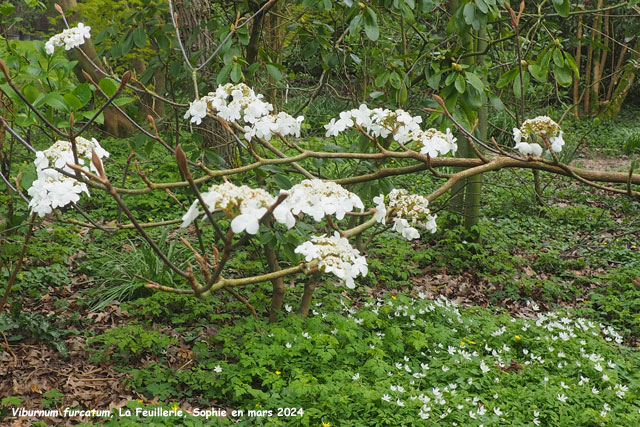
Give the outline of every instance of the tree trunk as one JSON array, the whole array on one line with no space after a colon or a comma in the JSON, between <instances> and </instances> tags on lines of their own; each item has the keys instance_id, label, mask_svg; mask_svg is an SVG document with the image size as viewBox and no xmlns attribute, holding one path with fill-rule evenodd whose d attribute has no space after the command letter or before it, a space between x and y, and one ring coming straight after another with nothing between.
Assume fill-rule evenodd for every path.
<instances>
[{"instance_id":1,"label":"tree trunk","mask_svg":"<svg viewBox=\"0 0 640 427\"><path fill-rule=\"evenodd\" d=\"M581 66L582 52L582 45L581 41L583 32L582 19L582 15L578 15L578 26L577 33L578 43L576 48L575 59L578 70ZM580 83L577 77L574 81L573 94L574 116L579 119L579 93Z\"/></svg>"},{"instance_id":2,"label":"tree trunk","mask_svg":"<svg viewBox=\"0 0 640 427\"><path fill-rule=\"evenodd\" d=\"M597 114L599 109L599 91L601 75L600 74L600 49L596 47L596 43L600 41L601 37L602 20L600 14L596 14L594 18L594 25L592 33L592 43L590 47L592 51L593 68L592 75L592 81L591 86L587 89L588 101L585 106L585 109L589 115L593 116ZM596 9L602 9L603 0L598 0Z\"/></svg>"},{"instance_id":3,"label":"tree trunk","mask_svg":"<svg viewBox=\"0 0 640 427\"><path fill-rule=\"evenodd\" d=\"M277 321L282 311L285 288L284 282L282 277L272 279L273 290L272 294L271 305L269 316L269 322L272 323ZM265 255L269 269L272 272L280 271L280 267L274 250L265 246Z\"/></svg>"},{"instance_id":4,"label":"tree trunk","mask_svg":"<svg viewBox=\"0 0 640 427\"><path fill-rule=\"evenodd\" d=\"M619 112L625 99L629 93L637 74L640 71L631 65L621 75L617 86L613 93L611 100L600 116L601 118L610 119L616 116ZM640 61L640 37L636 39L631 58L636 61Z\"/></svg>"},{"instance_id":5,"label":"tree trunk","mask_svg":"<svg viewBox=\"0 0 640 427\"><path fill-rule=\"evenodd\" d=\"M114 107L110 106L104 110L104 130L108 133L114 136L119 137L129 136L135 133L136 129L132 123ZM69 51L68 55L79 62L74 71L80 80L85 80L80 70L86 71L97 84L104 76L80 53L74 49ZM79 21L81 17L76 0L60 0L59 2L63 10L72 12L71 16L67 17L70 24ZM96 51L91 39L85 39L84 44L79 47L85 53L88 58L92 58L93 62L104 71L97 56Z\"/></svg>"},{"instance_id":6,"label":"tree trunk","mask_svg":"<svg viewBox=\"0 0 640 427\"><path fill-rule=\"evenodd\" d=\"M177 0L174 5L182 42L188 57L195 66L202 63L214 52L215 46L213 34L206 26L211 16L211 5L210 0ZM206 116L200 127L194 127L203 138L203 147L215 150L225 161L229 167L239 166L238 156L235 138L215 119ZM213 69L214 60L199 72L200 81L214 82ZM216 89L210 82L203 92L207 93Z\"/></svg>"}]
</instances>

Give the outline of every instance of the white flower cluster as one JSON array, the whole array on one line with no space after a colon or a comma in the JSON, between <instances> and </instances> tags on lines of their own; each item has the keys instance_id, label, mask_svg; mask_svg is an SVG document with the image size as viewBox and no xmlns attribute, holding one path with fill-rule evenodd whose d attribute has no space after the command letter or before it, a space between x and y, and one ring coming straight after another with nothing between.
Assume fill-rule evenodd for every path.
<instances>
[{"instance_id":1,"label":"white flower cluster","mask_svg":"<svg viewBox=\"0 0 640 427\"><path fill-rule=\"evenodd\" d=\"M90 33L91 27L87 26L80 22L77 27L65 29L62 33L57 34L51 37L45 44L45 50L47 54L52 55L54 52L56 46L64 46L66 51L84 44L84 40L90 38Z\"/></svg>"},{"instance_id":2,"label":"white flower cluster","mask_svg":"<svg viewBox=\"0 0 640 427\"><path fill-rule=\"evenodd\" d=\"M297 215L301 212L311 216L316 221L321 221L325 215L335 215L338 220L343 219L346 213L352 211L356 208L363 210L364 206L360 198L355 194L348 191L338 184L331 182L327 182L317 179L305 180L288 190L289 196L284 203L290 208L293 215Z\"/></svg>"},{"instance_id":3,"label":"white flower cluster","mask_svg":"<svg viewBox=\"0 0 640 427\"><path fill-rule=\"evenodd\" d=\"M307 241L296 248L295 252L304 255L306 261L310 262L314 260L318 260L318 269L326 273L331 273L345 281L345 285L349 288L355 288L354 278L359 275L366 276L368 272L368 267L365 257L361 256L358 250L352 247L347 239L342 237L336 232L331 238L324 235L312 237L311 241Z\"/></svg>"},{"instance_id":4,"label":"white flower cluster","mask_svg":"<svg viewBox=\"0 0 640 427\"><path fill-rule=\"evenodd\" d=\"M280 192L288 194L287 198L275 208L273 214L276 221L291 228L295 225L296 219L295 215L302 213L309 215L316 221L321 221L325 215L335 215L338 220L343 219L346 213L351 211L355 208L364 209L364 205L358 196L335 183L315 180L305 180L293 186L290 190ZM259 227L258 221L277 199L262 189L254 189L247 186L238 187L231 183L227 183L219 185L212 185L207 193L202 193L202 197L210 211L222 210L232 219L231 226L234 233L246 231L250 234L256 234ZM182 219L182 227L187 227L202 213L199 209L199 203L196 199Z\"/></svg>"},{"instance_id":5,"label":"white flower cluster","mask_svg":"<svg viewBox=\"0 0 640 427\"><path fill-rule=\"evenodd\" d=\"M237 186L228 182L220 185L212 185L207 192L201 194L202 198L210 212L221 210L229 217L233 218L231 228L234 233L245 231L250 234L257 234L259 227L259 219L265 214L269 207L275 203L275 198L264 190L251 188L247 186ZM295 219L284 205L280 205L272 212L276 221L285 225L290 229L295 223ZM182 218L183 222L180 227L188 227L201 213L198 207L200 202L196 199Z\"/></svg>"},{"instance_id":6,"label":"white flower cluster","mask_svg":"<svg viewBox=\"0 0 640 427\"><path fill-rule=\"evenodd\" d=\"M534 138L548 139L551 146L551 150L557 153L561 151L564 143L562 131L557 123L547 116L538 116L538 117L524 121L520 128L513 128L513 132L514 140L516 144L514 148L520 151L521 154L526 155L532 154L533 156L540 157L544 150L542 146L536 142Z\"/></svg>"},{"instance_id":7,"label":"white flower cluster","mask_svg":"<svg viewBox=\"0 0 640 427\"><path fill-rule=\"evenodd\" d=\"M216 115L229 122L244 122L245 137L249 139L255 136L269 141L275 133L284 136L292 135L300 137L301 122L305 119L301 116L294 118L286 113L270 114L274 109L273 105L263 100L263 96L254 92L250 87L243 83L236 85L229 83L220 86L213 92L197 100L190 102L189 108L184 117L194 123L199 125L209 112Z\"/></svg>"},{"instance_id":8,"label":"white flower cluster","mask_svg":"<svg viewBox=\"0 0 640 427\"><path fill-rule=\"evenodd\" d=\"M428 207L428 201L425 197L414 194L408 194L407 190L403 189L393 189L388 195L388 204L385 206L385 196L381 194L373 200L376 205L376 211L375 218L380 223L385 224L387 217L392 218L394 223L392 230L398 232L407 240L412 240L420 237L418 230L409 224L408 217L414 225L418 219L426 219L425 228L434 234L437 228L436 221L436 215L432 215Z\"/></svg>"},{"instance_id":9,"label":"white flower cluster","mask_svg":"<svg viewBox=\"0 0 640 427\"><path fill-rule=\"evenodd\" d=\"M75 178L67 177L53 168L58 168L70 173L75 173L66 163L75 164L71 141L58 141L45 151L38 151L34 162L37 172L37 178L27 192L32 198L28 206L41 217L49 213L55 208L62 207L72 202L77 202L82 192L89 194L86 184L78 182ZM92 151L96 152L99 159L110 156L108 152L102 148L96 139L88 140L82 137L76 137L76 145L79 165L84 165L88 161L90 169L96 173L96 169L91 161Z\"/></svg>"},{"instance_id":10,"label":"white flower cluster","mask_svg":"<svg viewBox=\"0 0 640 427\"><path fill-rule=\"evenodd\" d=\"M457 150L456 139L448 128L445 134L433 128L424 131L419 127L423 119L419 116L412 116L407 112L401 109L393 111L380 108L370 109L363 103L358 109L353 109L349 111L341 112L338 119L333 118L325 127L327 137L336 136L340 133L355 126L361 127L374 137L386 138L391 134L396 142L403 144L414 141L421 144L420 152L435 158L438 154L444 155L450 152L454 154Z\"/></svg>"}]
</instances>

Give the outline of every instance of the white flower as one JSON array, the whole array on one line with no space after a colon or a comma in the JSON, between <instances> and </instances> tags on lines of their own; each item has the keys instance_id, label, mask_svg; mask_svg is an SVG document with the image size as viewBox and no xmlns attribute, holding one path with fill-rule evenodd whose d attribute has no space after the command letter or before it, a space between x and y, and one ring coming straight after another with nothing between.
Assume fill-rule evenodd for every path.
<instances>
[{"instance_id":1,"label":"white flower","mask_svg":"<svg viewBox=\"0 0 640 427\"><path fill-rule=\"evenodd\" d=\"M288 197L282 204L283 209L288 209L294 216L303 213L309 215L316 221L321 221L325 215L335 215L338 220L343 219L346 213L351 212L355 209L364 210L364 205L359 197L333 182L315 179L301 181L286 192L290 193Z\"/></svg>"},{"instance_id":2,"label":"white flower","mask_svg":"<svg viewBox=\"0 0 640 427\"><path fill-rule=\"evenodd\" d=\"M27 192L31 197L29 205L32 211L41 216L51 213L53 209L65 206L70 203L79 201L81 193L89 194L86 184L78 182L75 178L67 176L59 172L55 168L60 169L69 174L75 173L66 163L75 163L71 142L59 140L45 151L37 152L34 162L36 166L37 178ZM98 172L92 161L92 154L94 151L100 163L104 157L109 157L109 153L103 149L95 138L88 140L82 137L76 137L76 147L79 165L89 164L89 169L94 172Z\"/></svg>"},{"instance_id":3,"label":"white flower","mask_svg":"<svg viewBox=\"0 0 640 427\"><path fill-rule=\"evenodd\" d=\"M552 151L557 153L561 151L564 144L562 133L559 125L550 118L546 116L538 116L536 118L525 120L520 128L513 128L513 134L515 145L515 149L520 151L521 154L526 155L531 154L536 157L540 157L544 151L541 145L532 141L537 137L540 141L547 137Z\"/></svg>"},{"instance_id":4,"label":"white flower","mask_svg":"<svg viewBox=\"0 0 640 427\"><path fill-rule=\"evenodd\" d=\"M567 400L567 396L564 394L557 394L557 399L561 402L565 403Z\"/></svg>"},{"instance_id":5,"label":"white flower","mask_svg":"<svg viewBox=\"0 0 640 427\"><path fill-rule=\"evenodd\" d=\"M389 402L391 398L388 394L384 394L381 399L384 401Z\"/></svg>"},{"instance_id":6,"label":"white flower","mask_svg":"<svg viewBox=\"0 0 640 427\"><path fill-rule=\"evenodd\" d=\"M184 117L186 119L191 118L191 123L195 123L196 125L200 125L203 119L206 117L208 108L206 100L195 100L189 103L189 108Z\"/></svg>"},{"instance_id":7,"label":"white flower","mask_svg":"<svg viewBox=\"0 0 640 427\"><path fill-rule=\"evenodd\" d=\"M421 144L420 152L435 157L439 154L455 153L457 149L456 140L448 128L445 134L435 129L421 130L420 125L423 119L419 116L412 116L401 108L394 111L378 108L372 110L363 104L357 109L341 112L338 119L333 118L325 126L327 137L336 136L341 133L356 126L360 127L371 136L385 138L392 135L394 140L400 144L415 142Z\"/></svg>"},{"instance_id":8,"label":"white flower","mask_svg":"<svg viewBox=\"0 0 640 427\"><path fill-rule=\"evenodd\" d=\"M236 186L229 182L217 185L212 185L207 192L201 194L202 198L210 212L220 210L232 219L231 228L234 233L239 233L245 231L250 234L257 234L259 227L259 221L264 215L269 207L275 203L275 199L264 190L260 189L253 189L247 186ZM183 217L181 227L186 228L200 215L199 206L199 201L195 200ZM280 223L285 223L289 228L290 220L284 211L279 211L279 215L274 215L274 219Z\"/></svg>"},{"instance_id":9,"label":"white flower","mask_svg":"<svg viewBox=\"0 0 640 427\"><path fill-rule=\"evenodd\" d=\"M45 50L47 54L51 55L55 52L55 47L59 47L64 46L66 51L84 44L84 40L90 38L90 33L91 27L87 26L80 22L76 27L66 29L62 32L51 37L45 44Z\"/></svg>"},{"instance_id":10,"label":"white flower","mask_svg":"<svg viewBox=\"0 0 640 427\"><path fill-rule=\"evenodd\" d=\"M360 374L358 373L356 373L356 374L352 376L352 380L356 381L357 380L360 378Z\"/></svg>"},{"instance_id":11,"label":"white flower","mask_svg":"<svg viewBox=\"0 0 640 427\"><path fill-rule=\"evenodd\" d=\"M377 222L382 224L386 224L386 220L387 210L384 201L385 198L383 193L378 196L373 198L373 202L376 204L376 212L374 216Z\"/></svg>"},{"instance_id":12,"label":"white flower","mask_svg":"<svg viewBox=\"0 0 640 427\"><path fill-rule=\"evenodd\" d=\"M294 252L302 254L307 262L318 260L318 269L326 273L331 273L344 280L347 287L351 288L355 288L354 278L359 275L366 276L368 270L366 259L360 255L358 251L351 246L346 238L342 238L337 232L332 237L318 236L314 236L312 240L299 245Z\"/></svg>"},{"instance_id":13,"label":"white flower","mask_svg":"<svg viewBox=\"0 0 640 427\"><path fill-rule=\"evenodd\" d=\"M599 393L598 389L595 386L591 388L593 389L591 390L594 395L600 394Z\"/></svg>"},{"instance_id":14,"label":"white flower","mask_svg":"<svg viewBox=\"0 0 640 427\"><path fill-rule=\"evenodd\" d=\"M485 373L489 372L490 370L490 369L486 364L484 360L481 360L480 367L482 372Z\"/></svg>"},{"instance_id":15,"label":"white flower","mask_svg":"<svg viewBox=\"0 0 640 427\"><path fill-rule=\"evenodd\" d=\"M214 368L214 372L219 373L223 372L222 371L222 369L220 365L216 365Z\"/></svg>"},{"instance_id":16,"label":"white flower","mask_svg":"<svg viewBox=\"0 0 640 427\"><path fill-rule=\"evenodd\" d=\"M405 406L404 402L399 399L398 398L396 402L397 406L403 407Z\"/></svg>"},{"instance_id":17,"label":"white flower","mask_svg":"<svg viewBox=\"0 0 640 427\"><path fill-rule=\"evenodd\" d=\"M286 348L292 348L292 344L289 342L288 341L285 345Z\"/></svg>"},{"instance_id":18,"label":"white flower","mask_svg":"<svg viewBox=\"0 0 640 427\"><path fill-rule=\"evenodd\" d=\"M503 414L503 413L499 407L495 407L493 410L494 413L498 416L502 416Z\"/></svg>"}]
</instances>

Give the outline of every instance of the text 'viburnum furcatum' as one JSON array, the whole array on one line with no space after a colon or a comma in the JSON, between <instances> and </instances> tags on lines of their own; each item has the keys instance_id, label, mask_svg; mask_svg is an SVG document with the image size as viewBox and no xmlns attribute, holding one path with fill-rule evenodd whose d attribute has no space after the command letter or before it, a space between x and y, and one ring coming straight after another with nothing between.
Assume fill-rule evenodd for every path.
<instances>
[{"instance_id":1,"label":"text 'viburnum furcatum'","mask_svg":"<svg viewBox=\"0 0 640 427\"><path fill-rule=\"evenodd\" d=\"M519 150L521 154L526 155L530 154L537 157L541 157L544 150L543 147L549 144L551 150L556 153L560 152L564 144L561 128L557 123L547 116L538 116L538 117L524 121L520 128L513 128L513 133L515 144L515 149ZM540 139L536 143L536 138Z\"/></svg>"},{"instance_id":2,"label":"text 'viburnum furcatum'","mask_svg":"<svg viewBox=\"0 0 640 427\"><path fill-rule=\"evenodd\" d=\"M410 225L409 220L412 224L416 224L420 220L426 221L423 226L433 234L436 230L436 215L432 215L428 207L428 201L425 197L414 194L408 194L407 190L401 189L393 189L386 197L382 194L375 198L373 203L376 203L376 213L375 217L378 222L385 225L387 218L393 221L393 225L392 230L397 232L403 236L406 240L412 240L420 237L418 230Z\"/></svg>"},{"instance_id":3,"label":"text 'viburnum furcatum'","mask_svg":"<svg viewBox=\"0 0 640 427\"><path fill-rule=\"evenodd\" d=\"M86 184L79 182L74 178L65 175L54 169L57 168L71 174L76 173L66 163L75 164L71 142L59 140L45 151L38 151L34 162L37 172L37 178L28 189L28 193L32 198L29 204L30 209L41 217L51 212L55 208L62 207L72 202L77 202L82 192L89 194ZM100 160L105 157L109 157L109 153L103 149L95 138L88 140L82 137L76 137L76 145L79 165L84 165L87 161L91 171L98 172L91 160L93 150Z\"/></svg>"},{"instance_id":4,"label":"text 'viburnum furcatum'","mask_svg":"<svg viewBox=\"0 0 640 427\"><path fill-rule=\"evenodd\" d=\"M307 241L296 248L295 252L304 255L306 262L318 261L318 269L326 273L331 273L343 280L348 288L355 288L354 278L359 275L366 276L368 272L368 267L365 257L361 256L358 250L352 247L347 239L342 237L336 232L331 238L324 235L312 237L311 241Z\"/></svg>"},{"instance_id":5,"label":"text 'viburnum furcatum'","mask_svg":"<svg viewBox=\"0 0 640 427\"><path fill-rule=\"evenodd\" d=\"M286 113L270 114L274 109L273 105L263 100L263 96L254 92L250 87L242 83L236 85L230 83L220 86L213 92L197 100L190 102L189 108L184 117L197 125L199 125L209 112L227 121L237 123L244 122L245 138L249 140L255 136L268 141L276 134L287 136L291 135L299 137L301 124L304 119L302 116L295 118Z\"/></svg>"},{"instance_id":6,"label":"text 'viburnum furcatum'","mask_svg":"<svg viewBox=\"0 0 640 427\"><path fill-rule=\"evenodd\" d=\"M419 116L413 116L401 109L393 110L378 108L370 109L363 103L358 109L341 112L338 119L332 119L325 127L327 137L336 136L344 131L357 126L366 131L370 136L386 138L392 134L393 140L401 144L416 142L420 144L420 154L427 154L431 157L457 152L456 139L449 129L444 133L432 128L424 131L419 127L423 119Z\"/></svg>"},{"instance_id":7,"label":"text 'viburnum furcatum'","mask_svg":"<svg viewBox=\"0 0 640 427\"><path fill-rule=\"evenodd\" d=\"M84 44L85 40L90 38L90 33L91 27L87 26L80 22L76 27L66 29L62 32L51 37L45 44L45 50L47 54L51 55L55 52L55 47L60 46L58 47L64 46L66 51Z\"/></svg>"}]
</instances>

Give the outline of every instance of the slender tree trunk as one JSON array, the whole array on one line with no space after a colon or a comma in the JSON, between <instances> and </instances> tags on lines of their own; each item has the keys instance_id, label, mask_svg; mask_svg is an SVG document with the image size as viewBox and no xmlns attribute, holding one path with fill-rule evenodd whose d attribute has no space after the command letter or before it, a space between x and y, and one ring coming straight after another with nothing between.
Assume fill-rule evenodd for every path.
<instances>
[{"instance_id":1,"label":"slender tree trunk","mask_svg":"<svg viewBox=\"0 0 640 427\"><path fill-rule=\"evenodd\" d=\"M578 43L576 48L575 57L576 63L579 70L581 69L582 49L582 45L581 41L583 32L582 19L582 15L578 15L578 26L577 33ZM580 84L579 79L574 79L573 94L574 116L578 119L580 114L579 109L579 96Z\"/></svg>"},{"instance_id":2,"label":"slender tree trunk","mask_svg":"<svg viewBox=\"0 0 640 427\"><path fill-rule=\"evenodd\" d=\"M478 223L480 218L483 180L483 174L478 174L469 178L465 192L465 211L464 220L465 228L470 229ZM483 141L487 141L488 129L488 106L486 101L478 111L478 125L476 131L477 137ZM475 49L476 51L480 52L485 50L487 46L486 37L486 28L479 31ZM476 60L478 64L482 64L485 55L480 55ZM485 86L487 83L486 78L484 80ZM475 156L475 152L471 155Z\"/></svg>"},{"instance_id":3,"label":"slender tree trunk","mask_svg":"<svg viewBox=\"0 0 640 427\"><path fill-rule=\"evenodd\" d=\"M611 102L613 91L616 86L618 80L620 76L622 66L624 58L626 54L628 47L625 45L619 54L618 59L612 72L612 75L609 84L607 92L606 97L607 102Z\"/></svg>"},{"instance_id":4,"label":"slender tree trunk","mask_svg":"<svg viewBox=\"0 0 640 427\"><path fill-rule=\"evenodd\" d=\"M594 24L592 34L592 58L593 62L592 79L592 83L587 92L589 100L588 104L586 105L586 109L592 117L598 113L599 105L600 70L600 49L596 46L599 41L600 43L601 37L602 20L600 14L596 14L594 18ZM602 9L603 0L598 0L596 9Z\"/></svg>"},{"instance_id":5,"label":"slender tree trunk","mask_svg":"<svg viewBox=\"0 0 640 427\"><path fill-rule=\"evenodd\" d=\"M600 62L600 66L599 75L601 79L604 74L604 72L606 65L606 61L609 49L609 43L610 39L609 35L609 22L610 16L608 12L606 12L605 15L603 27L604 27L604 48L601 55Z\"/></svg>"},{"instance_id":6,"label":"slender tree trunk","mask_svg":"<svg viewBox=\"0 0 640 427\"><path fill-rule=\"evenodd\" d=\"M603 118L608 119L613 117L618 114L624 101L629 93L638 72L635 68L630 67L621 74L619 81L613 93L610 103L600 116ZM636 61L640 61L640 38L637 38L633 50L631 57Z\"/></svg>"},{"instance_id":7,"label":"slender tree trunk","mask_svg":"<svg viewBox=\"0 0 640 427\"><path fill-rule=\"evenodd\" d=\"M282 277L280 277L272 280L273 290L271 302L271 306L269 316L269 322L272 323L277 321L282 310L285 290L284 282ZM275 251L265 246L264 250L267 263L271 272L275 272L280 271L280 268Z\"/></svg>"},{"instance_id":8,"label":"slender tree trunk","mask_svg":"<svg viewBox=\"0 0 640 427\"><path fill-rule=\"evenodd\" d=\"M108 133L114 136L119 137L132 135L136 130L132 123L114 107L110 106L104 110L104 130ZM74 49L69 51L68 55L73 59L78 61L79 68L74 69L79 79L84 80L81 69L88 73L97 84L104 76L80 53ZM59 3L63 10L73 12L68 18L70 25L82 19L76 0L59 0ZM79 47L98 67L104 71L101 64L91 39L86 39L84 44Z\"/></svg>"},{"instance_id":9,"label":"slender tree trunk","mask_svg":"<svg viewBox=\"0 0 640 427\"><path fill-rule=\"evenodd\" d=\"M215 46L213 33L208 29L207 24L211 17L211 0L177 0L174 5L183 45L188 55L194 65L198 65L208 58L214 51ZM237 147L235 139L217 120L208 117L203 120L201 125L194 128L203 137L203 148L209 148L215 150L225 161L229 167L239 166ZM201 70L198 75L200 82L205 81L207 85L204 90L204 94L215 90L213 67L215 62L211 61L208 66Z\"/></svg>"}]
</instances>

